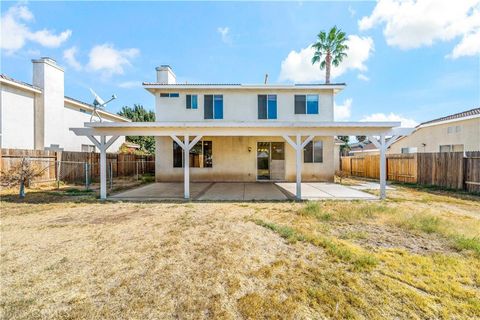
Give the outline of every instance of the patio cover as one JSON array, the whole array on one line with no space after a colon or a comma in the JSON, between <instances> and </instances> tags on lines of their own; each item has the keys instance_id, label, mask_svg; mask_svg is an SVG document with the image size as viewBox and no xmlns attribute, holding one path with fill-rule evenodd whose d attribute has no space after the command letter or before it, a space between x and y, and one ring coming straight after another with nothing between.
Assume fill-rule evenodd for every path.
<instances>
[{"instance_id":1,"label":"patio cover","mask_svg":"<svg viewBox=\"0 0 480 320\"><path fill-rule=\"evenodd\" d=\"M302 166L301 155L303 148L316 136L366 135L380 149L380 199L386 199L386 150L398 137L410 134L414 128L399 128L401 122L319 122L285 121L228 121L206 120L204 121L191 121L183 122L179 121L163 122L132 122L128 123L110 122L97 122L85 123L83 128L70 128L76 135L88 137L100 150L100 199L106 199L106 151L119 136L169 136L181 146L186 158L191 148L204 136L281 136L296 152L296 198L301 200L301 170ZM184 199L190 199L189 162L184 163ZM386 142L385 136L393 137ZM179 137L184 137L182 141Z\"/></svg>"}]
</instances>

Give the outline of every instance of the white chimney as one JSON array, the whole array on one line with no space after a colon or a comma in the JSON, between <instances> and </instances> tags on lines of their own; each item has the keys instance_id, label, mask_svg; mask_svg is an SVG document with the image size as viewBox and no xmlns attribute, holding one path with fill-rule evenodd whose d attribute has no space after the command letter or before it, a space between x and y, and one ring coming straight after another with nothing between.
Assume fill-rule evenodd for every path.
<instances>
[{"instance_id":1,"label":"white chimney","mask_svg":"<svg viewBox=\"0 0 480 320\"><path fill-rule=\"evenodd\" d=\"M64 70L57 64L55 60L47 57L32 60L33 66L33 74L32 85L42 88L42 94L36 96L35 107L35 149L43 149L52 145L63 145L63 140L64 134L58 129L63 127L58 124L64 123Z\"/></svg>"},{"instance_id":2,"label":"white chimney","mask_svg":"<svg viewBox=\"0 0 480 320\"><path fill-rule=\"evenodd\" d=\"M176 84L176 77L174 73L169 65L163 65L159 67L156 67L157 77L157 81L158 83L167 84Z\"/></svg>"}]
</instances>

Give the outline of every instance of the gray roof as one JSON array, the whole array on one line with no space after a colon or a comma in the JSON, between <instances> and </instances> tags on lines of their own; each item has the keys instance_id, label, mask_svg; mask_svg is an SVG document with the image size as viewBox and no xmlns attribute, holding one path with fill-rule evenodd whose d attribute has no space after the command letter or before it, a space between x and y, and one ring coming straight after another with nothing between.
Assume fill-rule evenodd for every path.
<instances>
[{"instance_id":1,"label":"gray roof","mask_svg":"<svg viewBox=\"0 0 480 320\"><path fill-rule=\"evenodd\" d=\"M474 115L476 115L480 114L480 108L476 108L454 114L442 117L424 122L418 125L417 127L427 124L444 121L449 120L458 119Z\"/></svg>"},{"instance_id":2,"label":"gray roof","mask_svg":"<svg viewBox=\"0 0 480 320\"><path fill-rule=\"evenodd\" d=\"M231 83L177 83L173 84L153 82L144 82L141 84L146 85L171 86L238 86L247 85L249 84ZM292 86L302 87L315 86L344 86L347 84L343 83L332 83L328 84L322 83L312 83L304 84L300 83L298 84L292 84ZM268 83L270 84L260 84L258 85L263 85L266 87L274 85L284 85L282 84L272 84Z\"/></svg>"}]
</instances>

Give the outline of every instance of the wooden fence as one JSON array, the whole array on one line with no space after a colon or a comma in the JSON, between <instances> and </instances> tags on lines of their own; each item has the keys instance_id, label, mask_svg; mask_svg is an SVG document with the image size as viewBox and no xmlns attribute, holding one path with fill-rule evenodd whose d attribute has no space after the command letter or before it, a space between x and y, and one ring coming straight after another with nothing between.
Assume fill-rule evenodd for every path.
<instances>
[{"instance_id":1,"label":"wooden fence","mask_svg":"<svg viewBox=\"0 0 480 320\"><path fill-rule=\"evenodd\" d=\"M415 183L417 182L417 158L416 154L392 154L387 156L387 180L398 181L402 182ZM354 176L370 178L375 179L379 179L380 173L379 167L380 165L380 159L379 155L361 155L357 156L351 156L341 157L341 169L348 174Z\"/></svg>"},{"instance_id":2,"label":"wooden fence","mask_svg":"<svg viewBox=\"0 0 480 320\"><path fill-rule=\"evenodd\" d=\"M480 152L452 152L448 153L425 153L403 154L387 154L386 160L387 164L387 180L411 183L417 183L423 185L433 185L451 189L464 190L471 192L480 192ZM379 179L379 155L358 155L354 156L341 157L341 170L350 175L354 176Z\"/></svg>"},{"instance_id":3,"label":"wooden fence","mask_svg":"<svg viewBox=\"0 0 480 320\"><path fill-rule=\"evenodd\" d=\"M100 153L78 152L69 152L65 151L61 152L37 150L7 149L2 149L0 153L0 171L6 171L23 159L26 158L39 168L43 170L42 176L33 182L42 182L60 180L69 183L80 183L85 182L87 174L89 181L95 181L99 179L99 169ZM136 174L151 173L155 173L155 157L151 155L117 154L115 153L107 153L107 170L112 173L112 177L121 177L132 176Z\"/></svg>"}]
</instances>

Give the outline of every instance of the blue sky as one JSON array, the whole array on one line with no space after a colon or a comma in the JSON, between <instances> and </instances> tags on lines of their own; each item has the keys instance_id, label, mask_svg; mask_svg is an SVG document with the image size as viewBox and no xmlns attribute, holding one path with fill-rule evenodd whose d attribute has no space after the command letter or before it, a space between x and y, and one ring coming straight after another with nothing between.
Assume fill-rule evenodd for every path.
<instances>
[{"instance_id":1,"label":"blue sky","mask_svg":"<svg viewBox=\"0 0 480 320\"><path fill-rule=\"evenodd\" d=\"M155 81L155 67L162 64L171 64L179 82L206 82L261 83L266 72L271 82L323 82L324 72L310 66L311 53L309 48L319 31L337 25L349 35L350 56L339 69L333 71L333 82L347 82L347 88L336 97L337 120L401 120L407 125L480 106L480 1L419 0L407 7L394 0L383 0L379 2L180 2L2 2L1 72L19 80L31 83L32 68L30 59L49 55L65 68L65 94L87 102L92 100L88 87L92 87L105 98L115 93L119 98L107 107L109 111L116 112L124 105L142 104L153 111L154 98L140 87L141 81Z\"/></svg>"}]
</instances>

